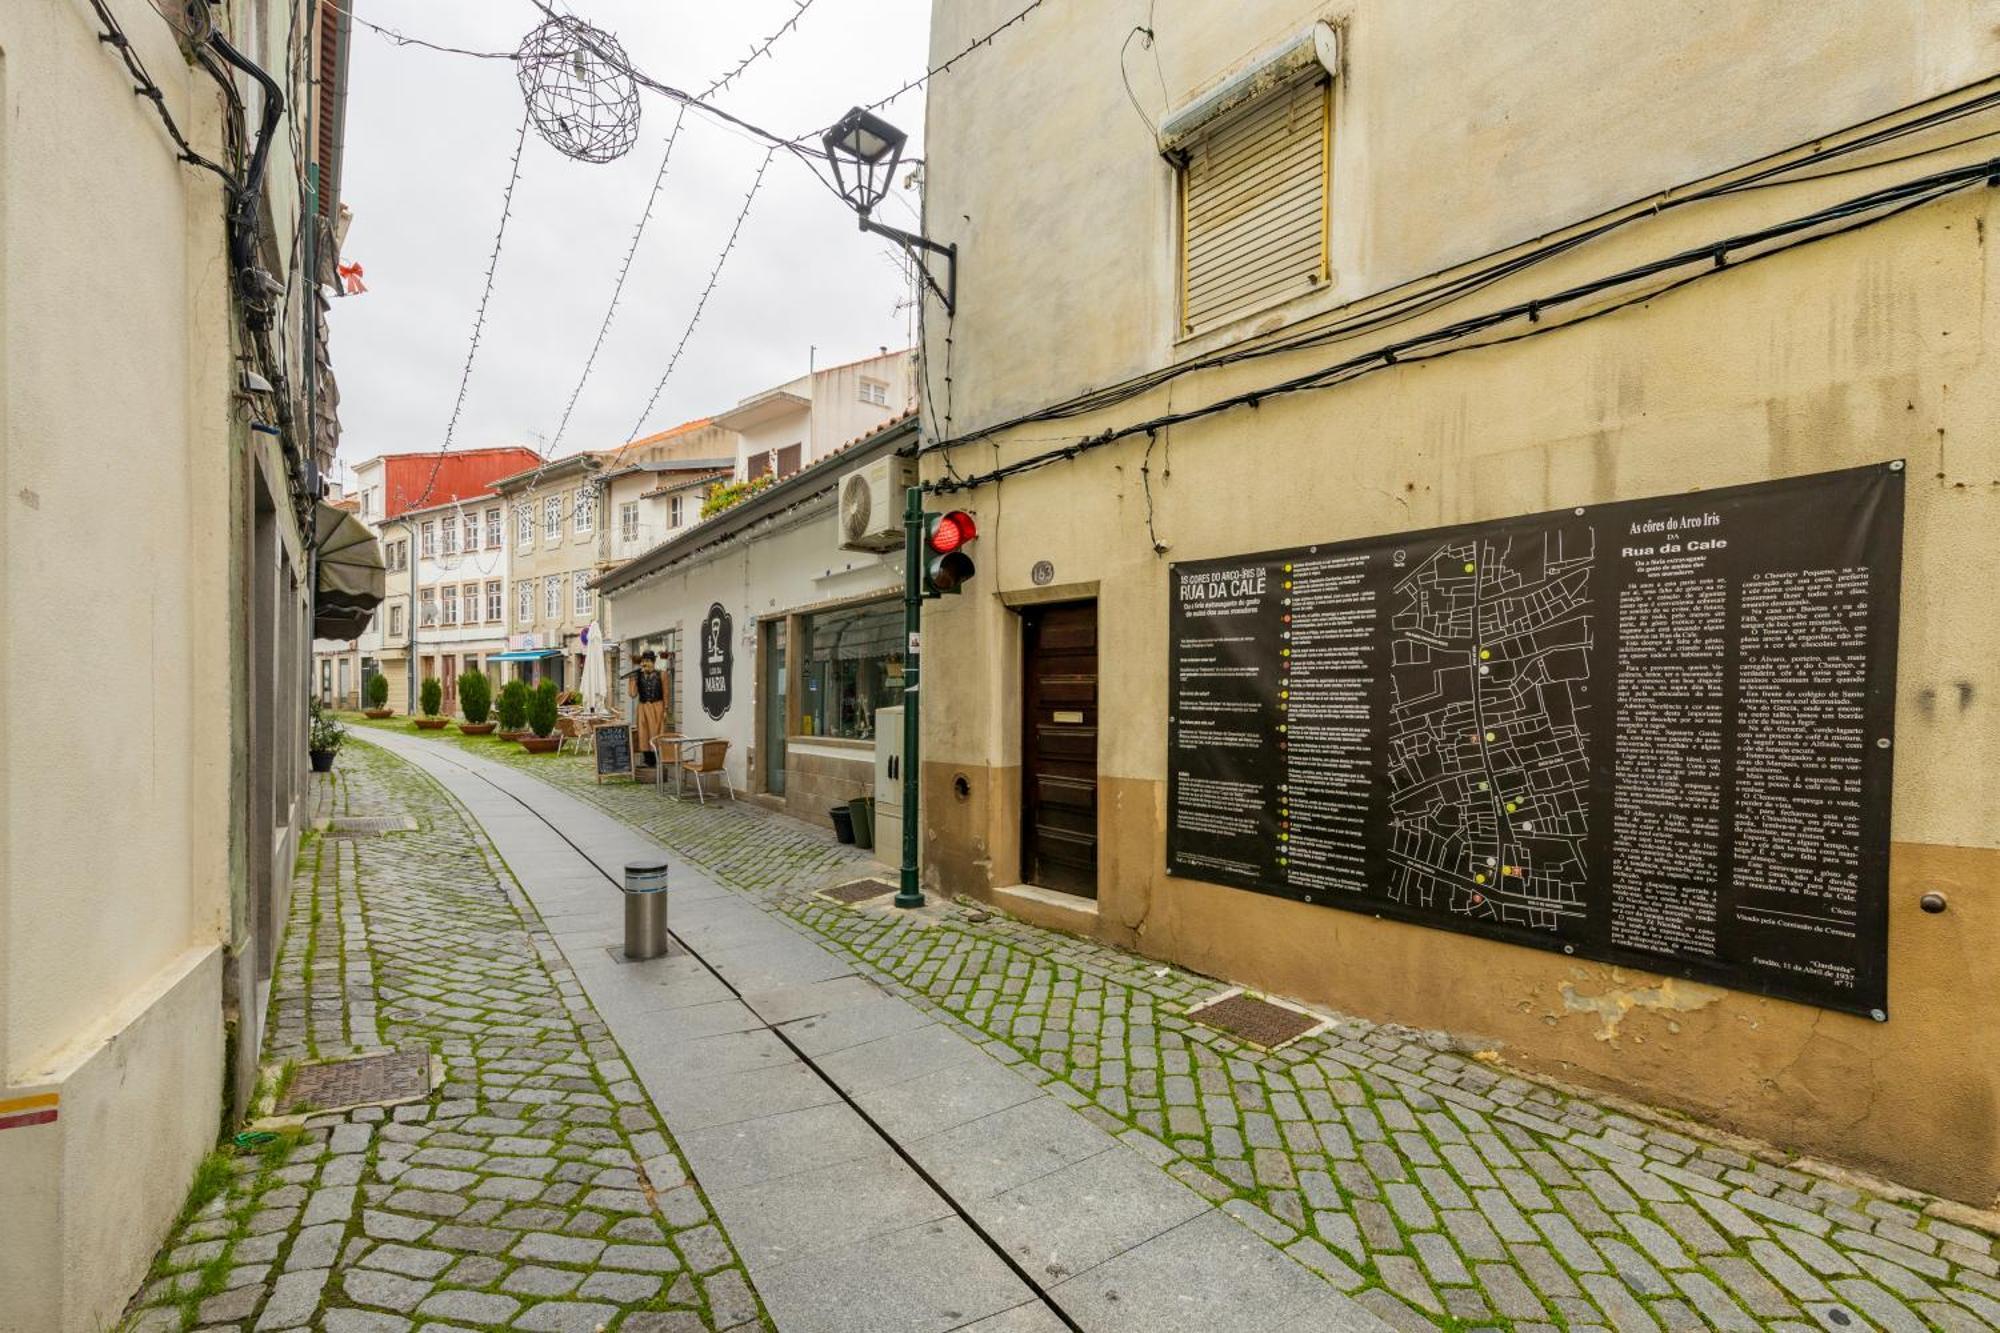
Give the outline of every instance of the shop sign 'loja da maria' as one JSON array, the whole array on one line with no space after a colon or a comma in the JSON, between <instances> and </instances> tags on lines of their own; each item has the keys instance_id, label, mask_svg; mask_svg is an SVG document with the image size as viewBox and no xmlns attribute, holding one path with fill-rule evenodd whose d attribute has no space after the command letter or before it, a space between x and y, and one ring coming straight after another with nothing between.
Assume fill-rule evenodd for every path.
<instances>
[{"instance_id":1,"label":"shop sign 'loja da maria'","mask_svg":"<svg viewBox=\"0 0 2000 1333\"><path fill-rule=\"evenodd\" d=\"M1902 464L1172 566L1167 872L1886 1018L1887 872L1903 493Z\"/></svg>"}]
</instances>

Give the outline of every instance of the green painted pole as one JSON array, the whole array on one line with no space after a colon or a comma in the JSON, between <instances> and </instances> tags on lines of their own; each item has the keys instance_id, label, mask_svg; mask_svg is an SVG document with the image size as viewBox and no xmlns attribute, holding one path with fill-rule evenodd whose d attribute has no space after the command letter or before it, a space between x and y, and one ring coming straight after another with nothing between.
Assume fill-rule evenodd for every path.
<instances>
[{"instance_id":1,"label":"green painted pole","mask_svg":"<svg viewBox=\"0 0 2000 1333\"><path fill-rule=\"evenodd\" d=\"M904 672L902 784L902 855L899 890L893 902L902 909L924 906L919 874L920 697L921 614L923 597L923 501L921 488L912 485L906 492L905 528L906 562L904 599L907 642Z\"/></svg>"}]
</instances>

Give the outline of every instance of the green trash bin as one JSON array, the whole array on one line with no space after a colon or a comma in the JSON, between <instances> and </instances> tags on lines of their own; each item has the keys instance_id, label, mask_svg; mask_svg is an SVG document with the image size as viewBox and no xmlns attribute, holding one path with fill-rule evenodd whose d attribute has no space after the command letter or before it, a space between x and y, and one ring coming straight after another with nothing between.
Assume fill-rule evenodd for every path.
<instances>
[{"instance_id":1,"label":"green trash bin","mask_svg":"<svg viewBox=\"0 0 2000 1333\"><path fill-rule=\"evenodd\" d=\"M863 849L874 849L874 797L862 796L850 800L848 807L855 845Z\"/></svg>"}]
</instances>

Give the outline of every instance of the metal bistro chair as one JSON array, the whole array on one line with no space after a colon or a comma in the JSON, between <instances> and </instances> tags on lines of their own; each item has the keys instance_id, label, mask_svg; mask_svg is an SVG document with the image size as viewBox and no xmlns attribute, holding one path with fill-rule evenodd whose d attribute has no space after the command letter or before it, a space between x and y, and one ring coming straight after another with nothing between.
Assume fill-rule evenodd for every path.
<instances>
[{"instance_id":1,"label":"metal bistro chair","mask_svg":"<svg viewBox=\"0 0 2000 1333\"><path fill-rule=\"evenodd\" d=\"M714 774L721 778L723 789L733 802L736 798L726 776L726 761L729 744L726 740L713 739L691 742L683 753L679 767L694 778L699 802L705 806L704 775ZM693 751L693 757L689 758L689 751Z\"/></svg>"},{"instance_id":2,"label":"metal bistro chair","mask_svg":"<svg viewBox=\"0 0 2000 1333\"><path fill-rule=\"evenodd\" d=\"M677 797L681 786L680 767L680 747L683 737L676 733L662 733L653 737L650 744L655 760L654 784L657 791L664 787L669 768L674 770L675 791Z\"/></svg>"}]
</instances>

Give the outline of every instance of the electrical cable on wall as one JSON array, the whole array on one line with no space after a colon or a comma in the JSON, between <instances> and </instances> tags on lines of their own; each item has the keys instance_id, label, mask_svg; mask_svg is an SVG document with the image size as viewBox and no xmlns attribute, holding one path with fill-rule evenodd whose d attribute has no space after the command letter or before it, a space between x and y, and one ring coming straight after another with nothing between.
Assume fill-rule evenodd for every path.
<instances>
[{"instance_id":1,"label":"electrical cable on wall","mask_svg":"<svg viewBox=\"0 0 2000 1333\"><path fill-rule=\"evenodd\" d=\"M1250 342L1208 355L1198 356L989 425L960 437L927 443L918 452L927 453L1035 423L1086 415L1123 402L1186 375L1251 360L1341 342L1403 324L1638 221L1669 210L1755 188L1770 188L1795 182L1788 173L1933 128L2000 105L2000 89L1965 102L1948 105L1910 122L1896 124L1839 144L1816 146L1803 159L1775 164L1738 179L1682 193L1665 192L1649 206L1630 206L1579 232L1438 283L1389 297L1385 304L1326 324L1313 320L1305 330ZM1912 157L1946 151L1960 145L1947 143ZM1854 167L1863 170L1906 158ZM1797 177L1798 184L1817 177Z\"/></svg>"},{"instance_id":2,"label":"electrical cable on wall","mask_svg":"<svg viewBox=\"0 0 2000 1333\"><path fill-rule=\"evenodd\" d=\"M1987 184L2000 175L2000 157L1889 187L1765 228L1711 242L1575 286L1479 315L1305 374L1237 393L1205 405L1100 432L958 481L945 480L928 485L937 494L974 488L1077 457L1118 441L1246 406L1254 407L1268 398L1347 383L1384 369L1435 360L1462 352L1486 349L1569 328L1663 296L1727 270L1869 227L1965 189ZM1683 269L1693 272L1558 323L1545 320L1547 313L1618 288ZM1505 337L1424 350L1503 325L1524 321L1529 327ZM991 437L992 430L967 439Z\"/></svg>"}]
</instances>

